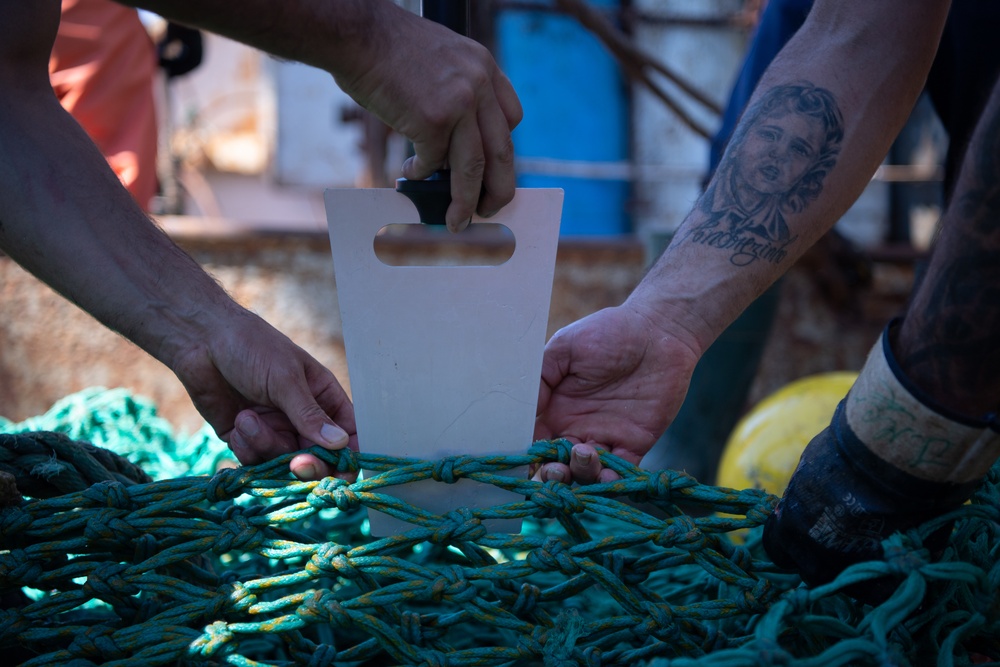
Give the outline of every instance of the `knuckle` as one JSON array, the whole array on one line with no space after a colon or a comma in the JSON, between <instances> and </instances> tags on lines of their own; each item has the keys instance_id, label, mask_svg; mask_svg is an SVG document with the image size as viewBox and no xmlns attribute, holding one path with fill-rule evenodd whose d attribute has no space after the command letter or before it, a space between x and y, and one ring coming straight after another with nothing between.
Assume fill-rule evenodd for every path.
<instances>
[{"instance_id":1,"label":"knuckle","mask_svg":"<svg viewBox=\"0 0 1000 667\"><path fill-rule=\"evenodd\" d=\"M515 158L515 150L512 138L508 135L505 140L493 151L492 160L502 166L508 166L513 165Z\"/></svg>"},{"instance_id":2,"label":"knuckle","mask_svg":"<svg viewBox=\"0 0 1000 667\"><path fill-rule=\"evenodd\" d=\"M452 169L457 169L461 180L472 182L476 182L481 181L485 171L486 161L483 156L478 155L465 160L462 164L456 165L452 165Z\"/></svg>"},{"instance_id":3,"label":"knuckle","mask_svg":"<svg viewBox=\"0 0 1000 667\"><path fill-rule=\"evenodd\" d=\"M329 418L324 411L317 404L311 404L313 405L304 406L299 409L297 414L301 423L308 424L312 424L325 423Z\"/></svg>"}]
</instances>

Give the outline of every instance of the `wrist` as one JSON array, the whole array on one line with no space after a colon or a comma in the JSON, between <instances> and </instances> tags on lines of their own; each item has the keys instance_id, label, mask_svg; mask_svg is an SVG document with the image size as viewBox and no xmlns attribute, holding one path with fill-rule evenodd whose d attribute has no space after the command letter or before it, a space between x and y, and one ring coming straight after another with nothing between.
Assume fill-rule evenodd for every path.
<instances>
[{"instance_id":1,"label":"wrist","mask_svg":"<svg viewBox=\"0 0 1000 667\"><path fill-rule=\"evenodd\" d=\"M872 454L896 468L921 480L963 485L981 480L1000 454L1000 428L995 414L979 416L965 415L939 404L907 378L894 356L892 342L897 323L893 322L887 327L879 341L872 349L858 379L846 398L846 421L850 429Z\"/></svg>"},{"instance_id":2,"label":"wrist","mask_svg":"<svg viewBox=\"0 0 1000 667\"><path fill-rule=\"evenodd\" d=\"M697 224L700 219L697 209L688 218L659 259L629 297L628 302L649 313L662 328L679 332L699 354L704 353L722 333L778 276L771 265L738 266L731 261L730 255L692 241L690 232L684 232Z\"/></svg>"},{"instance_id":3,"label":"wrist","mask_svg":"<svg viewBox=\"0 0 1000 667\"><path fill-rule=\"evenodd\" d=\"M138 303L121 326L111 325L151 355L176 373L184 358L190 357L192 351L207 350L218 335L239 329L238 318L249 315L248 311L234 301L221 285L192 259L173 246L165 255L175 261L165 261L156 274L131 272L136 278L132 283ZM155 278L155 283L144 279Z\"/></svg>"},{"instance_id":4,"label":"wrist","mask_svg":"<svg viewBox=\"0 0 1000 667\"><path fill-rule=\"evenodd\" d=\"M690 349L695 359L700 359L714 338L710 333L710 325L700 317L694 304L682 299L674 299L670 300L650 298L649 294L637 289L626 300L621 306L639 314L649 322L652 329L658 336L672 339Z\"/></svg>"}]
</instances>

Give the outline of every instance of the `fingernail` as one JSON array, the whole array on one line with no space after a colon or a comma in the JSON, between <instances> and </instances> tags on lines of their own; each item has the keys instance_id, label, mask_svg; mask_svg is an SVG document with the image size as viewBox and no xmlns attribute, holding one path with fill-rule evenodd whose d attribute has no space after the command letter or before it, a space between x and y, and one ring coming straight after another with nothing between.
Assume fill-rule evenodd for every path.
<instances>
[{"instance_id":1,"label":"fingernail","mask_svg":"<svg viewBox=\"0 0 1000 667\"><path fill-rule=\"evenodd\" d=\"M325 445L332 449L339 449L345 447L348 443L349 437L345 431L335 425L329 424L324 424L320 433L325 441Z\"/></svg>"},{"instance_id":2,"label":"fingernail","mask_svg":"<svg viewBox=\"0 0 1000 667\"><path fill-rule=\"evenodd\" d=\"M499 211L499 209L497 209L481 215L483 216L480 217L486 218L490 218L496 215Z\"/></svg>"},{"instance_id":3,"label":"fingernail","mask_svg":"<svg viewBox=\"0 0 1000 667\"><path fill-rule=\"evenodd\" d=\"M244 415L237 420L236 427L243 435L251 438L255 436L259 433L260 429L259 423L255 417L250 415Z\"/></svg>"},{"instance_id":4,"label":"fingernail","mask_svg":"<svg viewBox=\"0 0 1000 667\"><path fill-rule=\"evenodd\" d=\"M293 472L297 478L301 480L310 481L316 478L317 474L316 467L310 464L306 464L299 467Z\"/></svg>"},{"instance_id":5,"label":"fingernail","mask_svg":"<svg viewBox=\"0 0 1000 667\"><path fill-rule=\"evenodd\" d=\"M564 477L564 473L561 469L555 468L557 469L551 469L546 472L546 479L549 481L563 481Z\"/></svg>"},{"instance_id":6,"label":"fingernail","mask_svg":"<svg viewBox=\"0 0 1000 667\"><path fill-rule=\"evenodd\" d=\"M580 463L587 464L591 461L592 457L592 452L576 452L577 459Z\"/></svg>"}]
</instances>

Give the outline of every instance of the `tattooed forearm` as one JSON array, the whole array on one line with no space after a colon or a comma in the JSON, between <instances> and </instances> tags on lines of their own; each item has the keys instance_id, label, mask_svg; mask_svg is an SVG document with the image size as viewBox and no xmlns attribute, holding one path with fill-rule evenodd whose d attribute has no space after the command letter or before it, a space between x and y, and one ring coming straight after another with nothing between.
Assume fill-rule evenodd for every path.
<instances>
[{"instance_id":1,"label":"tattooed forearm","mask_svg":"<svg viewBox=\"0 0 1000 667\"><path fill-rule=\"evenodd\" d=\"M956 187L952 204L945 213L926 275L907 310L905 323L900 333L898 354L906 372L918 385L929 388L946 387L953 404L975 413L1000 409L1000 284L1000 94L995 90L969 146Z\"/></svg>"},{"instance_id":2,"label":"tattooed forearm","mask_svg":"<svg viewBox=\"0 0 1000 667\"><path fill-rule=\"evenodd\" d=\"M737 128L716 174L699 203L699 210L708 217L686 233L683 240L730 252L730 261L737 266L745 266L759 260L779 265L788 255L786 248L798 238L789 229L788 216L802 212L822 191L824 178L836 162L844 132L842 115L832 94L827 90L805 83L774 87L749 108Z\"/></svg>"}]
</instances>

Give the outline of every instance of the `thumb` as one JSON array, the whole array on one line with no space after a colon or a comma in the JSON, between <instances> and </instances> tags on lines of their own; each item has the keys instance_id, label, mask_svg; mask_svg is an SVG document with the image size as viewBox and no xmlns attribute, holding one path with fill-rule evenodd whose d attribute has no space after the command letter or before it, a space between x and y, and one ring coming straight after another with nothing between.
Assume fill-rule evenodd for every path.
<instances>
[{"instance_id":1,"label":"thumb","mask_svg":"<svg viewBox=\"0 0 1000 667\"><path fill-rule=\"evenodd\" d=\"M328 449L341 449L347 446L349 442L349 434L335 422L323 409L312 395L303 385L299 385L284 392L282 401L276 401L277 407L283 411L299 435L303 438Z\"/></svg>"}]
</instances>

